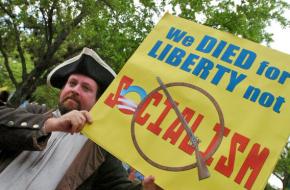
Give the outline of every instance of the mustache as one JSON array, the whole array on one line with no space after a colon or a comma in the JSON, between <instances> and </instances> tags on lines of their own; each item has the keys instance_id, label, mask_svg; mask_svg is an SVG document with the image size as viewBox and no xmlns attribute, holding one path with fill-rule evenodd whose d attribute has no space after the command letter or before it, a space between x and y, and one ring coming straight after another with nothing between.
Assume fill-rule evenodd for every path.
<instances>
[{"instance_id":1,"label":"mustache","mask_svg":"<svg viewBox=\"0 0 290 190\"><path fill-rule=\"evenodd\" d=\"M73 93L70 94L64 98L62 102L64 102L69 99L71 99L75 101L79 104L80 104L80 100L78 96L79 95L77 95Z\"/></svg>"},{"instance_id":2,"label":"mustache","mask_svg":"<svg viewBox=\"0 0 290 190\"><path fill-rule=\"evenodd\" d=\"M81 105L78 95L77 95L73 93L70 94L65 97L64 98L61 102L58 103L58 107L62 115L63 114L67 113L73 110L74 109L79 110L81 109ZM77 103L77 107L75 108L67 107L65 103L68 99L72 99L73 100Z\"/></svg>"}]
</instances>

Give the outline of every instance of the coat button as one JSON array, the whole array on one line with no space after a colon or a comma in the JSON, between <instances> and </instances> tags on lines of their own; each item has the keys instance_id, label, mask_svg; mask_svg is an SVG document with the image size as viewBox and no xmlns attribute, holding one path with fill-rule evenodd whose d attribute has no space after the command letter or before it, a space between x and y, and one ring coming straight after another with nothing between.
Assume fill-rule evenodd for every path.
<instances>
[{"instance_id":1,"label":"coat button","mask_svg":"<svg viewBox=\"0 0 290 190\"><path fill-rule=\"evenodd\" d=\"M13 127L14 126L14 122L13 121L9 121L7 124L8 127Z\"/></svg>"},{"instance_id":2,"label":"coat button","mask_svg":"<svg viewBox=\"0 0 290 190\"><path fill-rule=\"evenodd\" d=\"M34 124L32 127L32 128L37 129L39 128L39 125L38 124Z\"/></svg>"},{"instance_id":3,"label":"coat button","mask_svg":"<svg viewBox=\"0 0 290 190\"><path fill-rule=\"evenodd\" d=\"M28 123L27 125L27 122L23 122L19 125L22 127L27 127Z\"/></svg>"}]
</instances>

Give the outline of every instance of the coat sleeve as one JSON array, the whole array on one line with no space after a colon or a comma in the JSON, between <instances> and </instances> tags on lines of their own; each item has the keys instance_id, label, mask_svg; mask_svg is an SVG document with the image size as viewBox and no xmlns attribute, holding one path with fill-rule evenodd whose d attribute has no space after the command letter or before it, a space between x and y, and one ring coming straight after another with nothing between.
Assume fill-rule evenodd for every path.
<instances>
[{"instance_id":1,"label":"coat sleeve","mask_svg":"<svg viewBox=\"0 0 290 190\"><path fill-rule=\"evenodd\" d=\"M128 175L123 166L120 160L119 160L106 151L103 151L105 156L105 160L95 173L87 180L89 181L90 179L91 183L91 188L97 190L143 190L142 185L140 181L132 181L128 179ZM86 189L81 186L81 187L77 190L81 190Z\"/></svg>"},{"instance_id":2,"label":"coat sleeve","mask_svg":"<svg viewBox=\"0 0 290 190\"><path fill-rule=\"evenodd\" d=\"M48 118L52 116L52 115L48 113L44 114L46 110L43 106L34 105L30 105L25 108L12 108L4 106L0 107L0 150L42 150L44 149L49 138L50 134L45 134L41 129L44 123Z\"/></svg>"}]
</instances>

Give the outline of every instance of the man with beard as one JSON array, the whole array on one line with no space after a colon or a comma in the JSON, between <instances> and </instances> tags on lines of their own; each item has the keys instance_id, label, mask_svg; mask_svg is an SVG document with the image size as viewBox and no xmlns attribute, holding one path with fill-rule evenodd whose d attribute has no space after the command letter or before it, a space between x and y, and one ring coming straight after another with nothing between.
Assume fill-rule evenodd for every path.
<instances>
[{"instance_id":1,"label":"man with beard","mask_svg":"<svg viewBox=\"0 0 290 190\"><path fill-rule=\"evenodd\" d=\"M47 79L48 85L61 89L59 99L58 109L51 111L47 110L42 106L31 104L23 108L16 108L0 107L0 185L2 189L7 189L18 190L25 189L34 190L38 189L47 190L58 189L69 190L73 189L122 190L137 190L141 189L154 190L161 189L154 182L153 176L146 177L142 183L138 182L132 182L127 178L127 174L120 161L100 147L79 133L86 123L92 123L92 118L89 111L114 78L116 74L92 49L84 48L82 52L77 56L70 59L59 65L53 70L49 74Z\"/></svg>"}]
</instances>

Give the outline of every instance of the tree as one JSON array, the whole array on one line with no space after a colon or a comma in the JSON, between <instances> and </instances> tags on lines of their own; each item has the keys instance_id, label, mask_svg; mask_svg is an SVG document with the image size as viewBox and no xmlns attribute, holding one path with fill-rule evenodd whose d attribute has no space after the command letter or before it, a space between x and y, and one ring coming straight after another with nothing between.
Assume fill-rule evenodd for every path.
<instances>
[{"instance_id":1,"label":"tree","mask_svg":"<svg viewBox=\"0 0 290 190\"><path fill-rule=\"evenodd\" d=\"M98 52L117 72L122 66L122 65L135 49L144 37L152 27L153 23L150 19L155 11L154 4L143 3L143 6L135 7L133 1L121 0L82 0L78 1L66 0L28 0L24 1L14 0L9 1L1 0L0 5L0 23L1 27L0 32L0 38L1 66L6 69L1 69L1 75L5 75L9 77L11 83L15 89L15 93L10 103L18 105L35 91L38 86L45 84L46 77L49 71L58 63L78 52L85 46L92 48Z\"/></svg>"},{"instance_id":2,"label":"tree","mask_svg":"<svg viewBox=\"0 0 290 190\"><path fill-rule=\"evenodd\" d=\"M167 4L173 5L173 11L182 17L220 30L226 31L258 43L265 42L268 44L272 41L272 34L266 31L266 27L270 25L271 21L276 21L285 27L289 25L289 20L283 15L285 10L289 10L290 6L288 3L282 0L263 0L259 1L247 0L236 1L232 0L215 1L211 0L196 0L192 1L182 0L163 0L163 6Z\"/></svg>"},{"instance_id":3,"label":"tree","mask_svg":"<svg viewBox=\"0 0 290 190\"><path fill-rule=\"evenodd\" d=\"M275 190L273 187L272 188L270 184L267 184L264 190Z\"/></svg>"},{"instance_id":4,"label":"tree","mask_svg":"<svg viewBox=\"0 0 290 190\"><path fill-rule=\"evenodd\" d=\"M290 151L289 153L290 147L290 141L288 141L284 148L284 149L276 166L273 172L274 175L281 181L283 185L282 189L285 190L289 189L290 183Z\"/></svg>"},{"instance_id":5,"label":"tree","mask_svg":"<svg viewBox=\"0 0 290 190\"><path fill-rule=\"evenodd\" d=\"M160 15L164 10L166 5L173 6L174 14L178 14L182 17L222 30L227 31L259 43L263 42L270 43L272 35L264 30L272 20L278 21L282 26L286 26L289 22L283 15L283 11L289 8L288 4L280 0L261 1L243 0L238 3L232 0L219 1L213 0L163 0L158 4L153 0L141 0L137 3L132 0L82 0L78 1L66 0L27 0L23 1L15 0L0 0L0 7L0 85L3 85L2 78L9 79L4 81L16 90L10 103L17 105L34 93L37 87L43 85L48 72L57 64L78 52L85 46L92 48L110 65L118 72L126 61L153 27L153 15Z\"/></svg>"}]
</instances>

